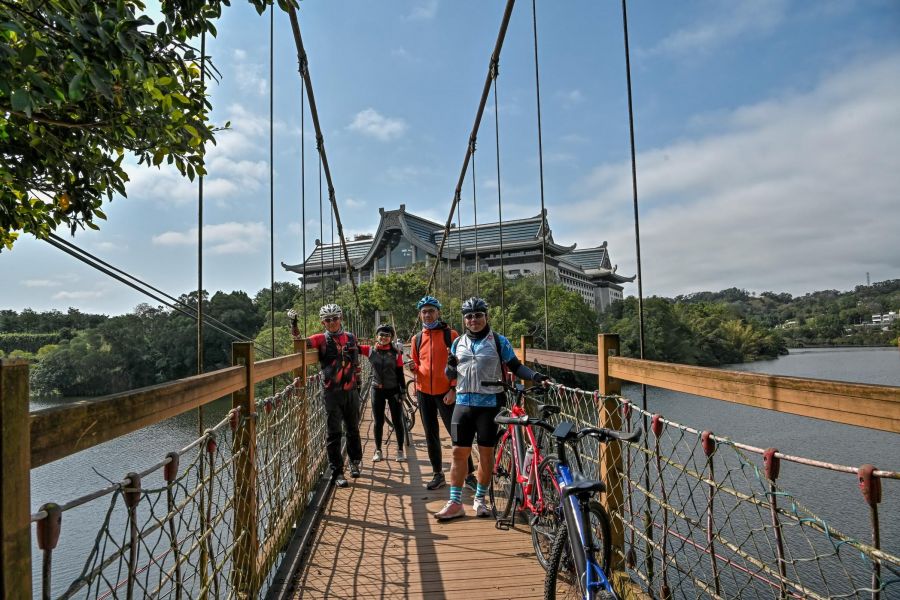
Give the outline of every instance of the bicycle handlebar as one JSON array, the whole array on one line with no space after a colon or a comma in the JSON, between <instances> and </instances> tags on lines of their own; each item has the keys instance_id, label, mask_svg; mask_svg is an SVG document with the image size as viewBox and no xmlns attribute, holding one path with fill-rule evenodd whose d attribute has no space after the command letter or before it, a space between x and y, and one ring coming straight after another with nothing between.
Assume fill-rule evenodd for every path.
<instances>
[{"instance_id":1,"label":"bicycle handlebar","mask_svg":"<svg viewBox=\"0 0 900 600\"><path fill-rule=\"evenodd\" d=\"M535 393L543 393L547 390L540 383L526 388L522 385L520 390L519 384L512 385L504 381L485 380L481 382L481 385L485 387L501 387L511 392L516 393L523 392L524 394Z\"/></svg>"},{"instance_id":2,"label":"bicycle handlebar","mask_svg":"<svg viewBox=\"0 0 900 600\"><path fill-rule=\"evenodd\" d=\"M634 431L629 433L605 428L587 427L577 430L573 424L558 435L555 434L557 428L542 419L525 415L514 417L501 414L496 416L494 420L497 424L524 426L528 425L537 426L549 432L559 439L570 441L577 441L585 437L595 437L602 442L607 442L613 439L628 442L637 442L643 433L642 428L638 428Z\"/></svg>"}]
</instances>

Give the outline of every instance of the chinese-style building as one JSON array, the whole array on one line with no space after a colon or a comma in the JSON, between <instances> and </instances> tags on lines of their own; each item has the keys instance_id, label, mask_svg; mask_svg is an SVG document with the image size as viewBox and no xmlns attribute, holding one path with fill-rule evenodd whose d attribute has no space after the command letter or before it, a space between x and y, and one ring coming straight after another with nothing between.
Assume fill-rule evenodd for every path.
<instances>
[{"instance_id":1,"label":"chinese-style building","mask_svg":"<svg viewBox=\"0 0 900 600\"><path fill-rule=\"evenodd\" d=\"M475 269L495 271L500 270L500 243L502 226L503 268L506 276L511 278L542 273L542 237L544 237L548 275L580 294L589 305L600 311L606 310L610 303L623 297L623 285L636 279L619 275L610 260L606 241L596 247L577 249L575 244L567 246L555 242L545 214L523 219L480 224L476 226L452 227L440 259L450 261L452 267L474 273ZM418 263L433 264L445 231L442 225L406 211L405 205L401 204L398 210L379 209L380 221L374 236L346 242L357 283L369 281L381 274L404 271ZM301 275L305 272L307 288L315 288L325 279L348 283L343 253L339 244L323 244L316 239L316 247L304 263L292 265L282 264L285 269Z\"/></svg>"}]
</instances>

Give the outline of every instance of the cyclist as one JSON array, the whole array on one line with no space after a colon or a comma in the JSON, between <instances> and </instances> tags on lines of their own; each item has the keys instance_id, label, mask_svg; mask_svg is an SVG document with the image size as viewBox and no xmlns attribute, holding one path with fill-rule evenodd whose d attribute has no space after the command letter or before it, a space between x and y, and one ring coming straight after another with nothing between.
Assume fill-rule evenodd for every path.
<instances>
[{"instance_id":1,"label":"cyclist","mask_svg":"<svg viewBox=\"0 0 900 600\"><path fill-rule=\"evenodd\" d=\"M342 308L336 304L326 304L320 308L319 316L325 332L310 336L307 341L310 347L317 349L323 378L323 397L327 418L327 431L326 446L332 479L337 487L345 488L349 485L344 475L344 462L341 450L342 424L346 432L348 456L350 460L350 475L354 478L359 477L362 451L359 429L359 395L357 383L360 348L354 335L344 330L342 324ZM292 333L299 337L296 321L296 314L291 311Z\"/></svg>"},{"instance_id":2,"label":"cyclist","mask_svg":"<svg viewBox=\"0 0 900 600\"><path fill-rule=\"evenodd\" d=\"M384 459L382 448L383 431L385 420L385 408L386 402L389 407L397 441L397 452L395 460L401 462L406 460L403 444L405 437L404 423L402 414L400 396L404 380L402 350L399 351L393 342L394 336L394 328L387 324L381 324L376 331L376 346L360 344L361 354L367 356L373 368L373 412L376 447L372 461L379 462Z\"/></svg>"},{"instance_id":3,"label":"cyclist","mask_svg":"<svg viewBox=\"0 0 900 600\"><path fill-rule=\"evenodd\" d=\"M528 368L518 360L507 338L492 331L489 324L487 303L482 298L472 297L462 303L462 310L466 332L452 344L446 375L453 384L450 395L454 395L456 404L451 421L451 435L453 446L453 457L450 475L450 498L446 505L433 516L443 521L465 516L461 495L466 458L470 458L474 439L478 440L479 466L477 474L477 486L473 507L476 517L491 517L491 512L484 499L491 481L494 459L494 450L498 437L498 431L494 419L506 401L502 388L484 386L481 382L503 380L506 368L520 378L548 386L549 378Z\"/></svg>"},{"instance_id":4,"label":"cyclist","mask_svg":"<svg viewBox=\"0 0 900 600\"><path fill-rule=\"evenodd\" d=\"M450 393L450 383L445 374L450 345L458 337L458 333L440 319L441 304L436 297L426 295L418 301L417 308L422 324L422 330L410 339L411 369L416 375L416 393L424 428L429 459L433 472L432 477L425 487L431 491L444 486L446 481L443 468L438 416L439 414L448 433L451 431L451 418L453 411L453 397ZM469 474L466 484L475 490L474 465L470 457L468 462Z\"/></svg>"}]
</instances>

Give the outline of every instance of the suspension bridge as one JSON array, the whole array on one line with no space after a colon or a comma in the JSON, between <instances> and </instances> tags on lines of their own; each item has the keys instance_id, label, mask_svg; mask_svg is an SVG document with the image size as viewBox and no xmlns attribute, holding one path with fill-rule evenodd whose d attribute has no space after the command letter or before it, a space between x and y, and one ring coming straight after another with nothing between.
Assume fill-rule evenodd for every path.
<instances>
[{"instance_id":1,"label":"suspension bridge","mask_svg":"<svg viewBox=\"0 0 900 600\"><path fill-rule=\"evenodd\" d=\"M395 596L409 598L541 598L544 573L534 558L527 522L500 532L489 518L439 524L429 516L446 498L423 488L422 432L414 431L409 463L370 464L349 490L334 491L325 472L325 419L317 354L298 336L291 355L275 355L274 252L272 256L272 348L258 347L189 305L60 238L52 235L47 242L171 308L196 318L199 350L207 326L234 335L232 367L204 373L200 350L197 376L56 408L29 412L28 362L12 358L0 361L0 429L2 568L0 591L5 598L343 598ZM643 328L640 358L620 357L618 335L598 333L596 355L535 349L524 336L515 351L521 360L541 367L597 377L592 390L553 384L549 401L564 408L558 418L582 424L648 432L642 441L587 449L587 474L608 482L601 500L612 517L613 571L616 588L625 598L900 598L900 542L878 512L884 496L897 494L899 472L868 465L842 465L763 448L715 434L702 423L678 423L648 408L646 386L696 395L723 402L900 434L900 388L762 375L655 362L643 359ZM60 501L31 506L31 470L190 411L199 412L201 426L193 442L154 457L142 451L131 458L135 468L103 488L78 491ZM441 241L432 263L428 289L453 294L451 256L444 247L470 173L474 216L477 225L474 161L481 121L492 90L496 120L500 56L514 2L507 2ZM319 203L325 190L343 256L343 270L357 300L348 327L369 332L372 324L361 310L326 152L297 13L288 8L304 90L300 101L312 116L319 162ZM835 479L834 494L827 513L809 508L814 502L779 477L787 465ZM90 539L66 540L67 514L88 505L104 516ZM626 9L623 5L639 291L642 299L637 193ZM61 541L78 547L83 560L77 573L58 573L53 562ZM232 408L217 422L203 422L203 407L230 396ZM539 147L541 135L537 19L533 12ZM622 396L622 382L642 385L640 398ZM859 516L853 531L836 526L848 511ZM545 344L548 335L546 257L543 271ZM364 367L360 397L367 398L372 376ZM200 176L198 230L202 232L203 186ZM257 397L257 384L270 381L273 391ZM202 236L197 288L202 295ZM498 188L502 258L502 196ZM499 182L499 122L495 120ZM305 169L302 198L303 223L306 209ZM541 214L545 214L541 155ZM501 262L501 311L505 303ZM371 416L364 410L364 432Z\"/></svg>"}]
</instances>

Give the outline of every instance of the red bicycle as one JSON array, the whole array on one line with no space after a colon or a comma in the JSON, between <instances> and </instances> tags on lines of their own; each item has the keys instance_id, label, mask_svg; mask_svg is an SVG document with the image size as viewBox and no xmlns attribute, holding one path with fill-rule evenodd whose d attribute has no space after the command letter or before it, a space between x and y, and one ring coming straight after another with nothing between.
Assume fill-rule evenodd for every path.
<instances>
[{"instance_id":1,"label":"red bicycle","mask_svg":"<svg viewBox=\"0 0 900 600\"><path fill-rule=\"evenodd\" d=\"M545 570L549 568L552 545L560 522L560 490L554 470L554 457L544 455L542 440L545 434L539 429L537 435L530 424L512 425L503 431L496 447L490 494L498 529L508 529L515 524L516 513L529 511L532 540L537 558ZM521 384L510 385L504 382L482 382L487 386L502 386L513 393L515 399L512 408L501 411L498 416L520 417L527 414L524 405L525 396L542 394L547 390L539 385L527 389ZM538 403L536 409L542 420L561 411L558 406Z\"/></svg>"}]
</instances>

